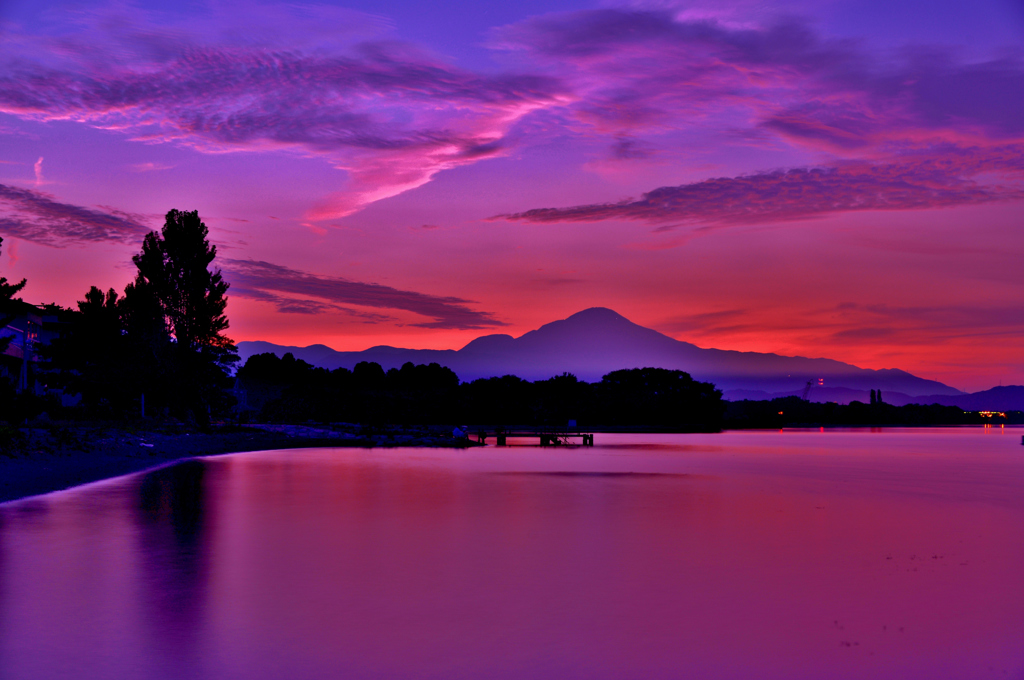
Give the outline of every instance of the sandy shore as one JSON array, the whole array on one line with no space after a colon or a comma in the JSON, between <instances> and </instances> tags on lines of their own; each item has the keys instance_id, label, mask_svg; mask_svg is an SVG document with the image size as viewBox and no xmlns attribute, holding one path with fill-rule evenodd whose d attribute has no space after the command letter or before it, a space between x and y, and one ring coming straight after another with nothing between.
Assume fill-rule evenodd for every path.
<instances>
[{"instance_id":1,"label":"sandy shore","mask_svg":"<svg viewBox=\"0 0 1024 680\"><path fill-rule=\"evenodd\" d=\"M472 442L453 440L447 430L421 428L368 430L348 425L325 427L286 425L219 426L205 432L186 430L176 426L135 427L130 428L100 424L52 424L23 428L3 428L0 432L0 502L61 490L86 483L139 471L184 458L249 451L326 446L375 447L396 446L455 447L473 446Z\"/></svg>"}]
</instances>

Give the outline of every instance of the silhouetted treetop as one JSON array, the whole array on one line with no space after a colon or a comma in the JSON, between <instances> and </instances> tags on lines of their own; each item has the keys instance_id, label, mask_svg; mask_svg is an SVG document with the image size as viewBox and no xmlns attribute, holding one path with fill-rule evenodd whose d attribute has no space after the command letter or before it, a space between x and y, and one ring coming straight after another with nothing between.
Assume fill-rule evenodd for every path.
<instances>
[{"instance_id":1,"label":"silhouetted treetop","mask_svg":"<svg viewBox=\"0 0 1024 680\"><path fill-rule=\"evenodd\" d=\"M533 382L509 375L460 383L454 371L438 364L416 365L410 362L385 372L376 362L360 362L352 370L315 368L287 353L280 358L270 353L253 355L237 373L251 416L267 420L421 424L547 425L564 427L571 419L582 425L645 427L674 431L702 431L718 429L723 409L720 392L712 384L695 381L686 373L659 369L633 369L611 373L600 383L587 383L568 373Z\"/></svg>"},{"instance_id":2,"label":"silhouetted treetop","mask_svg":"<svg viewBox=\"0 0 1024 680\"><path fill-rule=\"evenodd\" d=\"M229 391L234 382L228 370L237 357L232 341L223 334L229 324L225 313L228 287L219 270L211 269L217 249L209 243L207 226L200 220L197 212L170 210L161 231L147 234L140 252L132 258L138 269L135 280L127 285L122 298L112 289L105 293L94 285L78 304L78 311L66 310L60 335L46 351L50 382L73 394L81 394L85 410L102 416L168 414L203 425L213 416L227 413L234 400Z\"/></svg>"},{"instance_id":3,"label":"silhouetted treetop","mask_svg":"<svg viewBox=\"0 0 1024 680\"><path fill-rule=\"evenodd\" d=\"M26 280L22 279L19 283L13 284L9 284L5 277L0 276L0 329L6 326L14 320L11 307L11 302L16 299L15 296L26 286ZM0 338L0 355L4 352L11 341L10 337ZM2 251L2 246L3 240L0 236L0 251Z\"/></svg>"},{"instance_id":4,"label":"silhouetted treetop","mask_svg":"<svg viewBox=\"0 0 1024 680\"><path fill-rule=\"evenodd\" d=\"M210 271L209 267L216 256L216 247L209 243L207 226L199 219L198 211L186 212L172 209L167 213L164 226L160 232L152 232L145 237L141 252L132 258L139 271L134 284L135 289L148 288L159 302L169 330L180 347L190 349L206 347L233 348L233 342L222 333L230 326L225 311L229 284L224 281L220 270Z\"/></svg>"}]
</instances>

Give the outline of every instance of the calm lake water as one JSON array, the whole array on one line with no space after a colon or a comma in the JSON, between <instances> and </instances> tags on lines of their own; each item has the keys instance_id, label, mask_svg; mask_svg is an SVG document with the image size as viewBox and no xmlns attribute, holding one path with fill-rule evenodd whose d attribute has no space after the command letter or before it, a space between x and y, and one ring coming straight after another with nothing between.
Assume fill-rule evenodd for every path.
<instances>
[{"instance_id":1,"label":"calm lake water","mask_svg":"<svg viewBox=\"0 0 1024 680\"><path fill-rule=\"evenodd\" d=\"M1024 449L1019 428L930 430L737 432L715 435L597 435L597 447L584 449L492 448L470 450L330 449L244 453L191 462L0 506L0 678L246 678L1024 678Z\"/></svg>"}]
</instances>

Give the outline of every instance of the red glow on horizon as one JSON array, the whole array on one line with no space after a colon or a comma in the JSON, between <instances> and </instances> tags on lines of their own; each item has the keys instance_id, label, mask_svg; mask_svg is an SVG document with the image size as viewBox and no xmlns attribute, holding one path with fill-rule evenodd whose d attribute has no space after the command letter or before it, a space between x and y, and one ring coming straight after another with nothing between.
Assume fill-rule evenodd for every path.
<instances>
[{"instance_id":1,"label":"red glow on horizon","mask_svg":"<svg viewBox=\"0 0 1024 680\"><path fill-rule=\"evenodd\" d=\"M524 333L589 307L610 307L638 324L703 347L831 358L869 368L899 368L971 391L1024 380L1019 347L1024 185L1024 66L1001 49L1020 42L1012 9L938 2L925 23L866 2L854 20L831 6L801 2L758 14L742 3L680 11L606 6L560 11L475 4L441 9L433 20L396 6L388 19L330 6L262 6L246 12L184 7L175 15L88 1L75 21L48 20L28 5L13 7L7 71L30 74L0 82L0 205L8 279L29 279L26 300L71 305L91 286L122 288L131 276L129 257L168 209L199 210L217 243L230 290L233 338L357 350L378 344L454 350L485 333ZM912 45L962 45L938 58Z\"/></svg>"}]
</instances>

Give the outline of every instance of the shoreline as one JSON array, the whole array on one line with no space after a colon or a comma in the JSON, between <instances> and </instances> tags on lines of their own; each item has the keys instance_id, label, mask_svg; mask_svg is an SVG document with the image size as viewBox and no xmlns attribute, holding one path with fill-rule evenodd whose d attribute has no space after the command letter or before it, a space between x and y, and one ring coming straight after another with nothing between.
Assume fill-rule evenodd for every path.
<instances>
[{"instance_id":1,"label":"shoreline","mask_svg":"<svg viewBox=\"0 0 1024 680\"><path fill-rule=\"evenodd\" d=\"M192 458L265 450L323 447L397 447L401 446L462 448L479 445L474 442L455 440L434 428L371 430L348 426L330 428L286 425L221 426L206 432L184 430L179 427L129 427L109 425L54 424L21 428L2 428L0 444L0 505L150 469Z\"/></svg>"}]
</instances>

